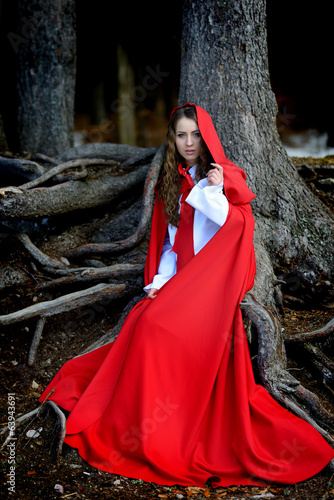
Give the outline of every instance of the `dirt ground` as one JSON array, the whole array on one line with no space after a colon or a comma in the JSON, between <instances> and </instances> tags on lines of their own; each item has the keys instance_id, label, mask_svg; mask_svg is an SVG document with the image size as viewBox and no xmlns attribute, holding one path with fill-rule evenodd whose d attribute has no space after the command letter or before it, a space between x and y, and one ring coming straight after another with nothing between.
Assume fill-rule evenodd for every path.
<instances>
[{"instance_id":1,"label":"dirt ground","mask_svg":"<svg viewBox=\"0 0 334 500\"><path fill-rule=\"evenodd\" d=\"M55 461L54 445L50 453L50 436L58 433L55 416L51 412L49 417L42 416L26 425L16 428L14 448L5 448L0 460L2 476L0 490L0 498L16 498L21 500L44 499L123 499L142 498L146 500L155 499L191 499L198 500L207 498L240 499L306 499L327 500L334 499L334 474L328 467L314 477L304 482L289 486L273 485L269 487L245 487L237 486L214 489L210 486L202 488L174 486L166 487L105 473L93 468L79 458L75 451L65 445L59 463ZM38 407L37 401L42 390L63 364L115 325L125 303L120 301L111 305L95 306L85 310L70 312L48 319L37 354L34 366L28 366L27 357L36 323L35 319L2 328L0 332L1 344L1 381L0 388L1 420L0 429L7 425L10 416L15 414L16 418ZM18 243L11 242L0 250L2 263L25 272L29 277L22 286L13 286L0 293L1 315L19 309L40 300L36 286L36 277L30 268L30 258ZM313 309L286 309L282 324L286 331L306 331L315 329L331 319L334 310L329 307ZM289 361L289 367L300 380L319 395L329 407L333 404L332 394L326 390L295 352L287 352L295 357ZM42 428L41 434L34 438L27 437L28 430ZM10 480L14 480L14 492L9 491Z\"/></svg>"}]
</instances>

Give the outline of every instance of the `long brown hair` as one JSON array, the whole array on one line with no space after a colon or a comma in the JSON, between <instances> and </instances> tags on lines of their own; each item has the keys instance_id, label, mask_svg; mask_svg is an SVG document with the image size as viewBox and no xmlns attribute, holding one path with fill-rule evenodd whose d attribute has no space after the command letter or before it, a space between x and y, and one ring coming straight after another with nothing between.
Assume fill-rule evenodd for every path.
<instances>
[{"instance_id":1,"label":"long brown hair","mask_svg":"<svg viewBox=\"0 0 334 500\"><path fill-rule=\"evenodd\" d=\"M178 171L178 165L180 161L184 161L184 159L178 152L176 146L176 126L178 121L184 117L192 119L198 124L196 110L193 106L186 106L178 109L174 112L168 125L168 130L166 136L166 151L162 179L158 186L159 194L159 198L164 201L165 209L169 223L177 227L180 219L179 212L179 202L181 182L181 176ZM196 172L195 179L198 181L205 177L210 168L210 163L214 161L204 141L202 139L201 149L201 153L196 166Z\"/></svg>"}]
</instances>

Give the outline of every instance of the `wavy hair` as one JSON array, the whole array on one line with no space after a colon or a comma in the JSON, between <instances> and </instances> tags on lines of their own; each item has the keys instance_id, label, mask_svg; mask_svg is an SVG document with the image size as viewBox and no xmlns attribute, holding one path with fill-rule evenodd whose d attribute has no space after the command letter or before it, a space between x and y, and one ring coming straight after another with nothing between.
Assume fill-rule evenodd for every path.
<instances>
[{"instance_id":1,"label":"wavy hair","mask_svg":"<svg viewBox=\"0 0 334 500\"><path fill-rule=\"evenodd\" d=\"M175 110L168 125L168 130L166 136L166 151L162 179L157 187L159 198L163 200L165 206L164 210L167 216L168 222L174 226L178 227L180 217L179 212L179 202L181 182L181 176L178 171L178 164L185 159L178 153L176 146L176 126L178 121L184 117L194 119L198 124L196 110L193 106L186 106ZM195 178L197 182L206 176L207 172L211 168L210 163L214 161L205 143L202 138L200 156L196 165L196 171Z\"/></svg>"}]
</instances>

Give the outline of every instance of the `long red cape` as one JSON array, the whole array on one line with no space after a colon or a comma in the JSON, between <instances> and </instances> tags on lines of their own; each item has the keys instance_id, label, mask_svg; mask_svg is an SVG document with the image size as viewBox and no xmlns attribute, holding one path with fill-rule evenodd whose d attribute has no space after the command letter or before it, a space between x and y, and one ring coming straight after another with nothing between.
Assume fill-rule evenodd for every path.
<instances>
[{"instance_id":1,"label":"long red cape","mask_svg":"<svg viewBox=\"0 0 334 500\"><path fill-rule=\"evenodd\" d=\"M334 456L334 451L314 428L281 407L264 388L255 383L239 304L247 290L253 286L255 271L253 240L254 223L249 202L254 196L246 185L243 171L227 160L208 113L196 106L200 131L216 162L223 165L225 191L230 203L226 223L202 250L161 289L154 300L144 298L130 312L116 341L66 363L44 391L40 402L55 388L52 400L69 412L65 442L74 447L87 462L101 470L166 485L174 484L204 486L208 479L214 486L245 485L261 485L269 482L294 483L310 477L320 471ZM150 282L157 270L166 229L162 203L156 200L145 275L146 284Z\"/></svg>"}]
</instances>

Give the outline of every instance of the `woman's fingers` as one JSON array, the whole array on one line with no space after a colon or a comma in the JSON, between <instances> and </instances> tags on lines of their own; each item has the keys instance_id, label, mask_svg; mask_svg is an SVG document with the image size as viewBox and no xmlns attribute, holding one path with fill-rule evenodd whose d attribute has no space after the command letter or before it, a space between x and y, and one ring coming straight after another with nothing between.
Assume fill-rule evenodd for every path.
<instances>
[{"instance_id":1,"label":"woman's fingers","mask_svg":"<svg viewBox=\"0 0 334 500\"><path fill-rule=\"evenodd\" d=\"M208 181L208 185L219 185L223 180L223 167L220 165L215 163L211 163L211 165L215 168L210 169L207 175Z\"/></svg>"},{"instance_id":2,"label":"woman's fingers","mask_svg":"<svg viewBox=\"0 0 334 500\"><path fill-rule=\"evenodd\" d=\"M147 297L151 299L154 299L156 297L158 290L159 289L151 288L148 292L148 293Z\"/></svg>"}]
</instances>

